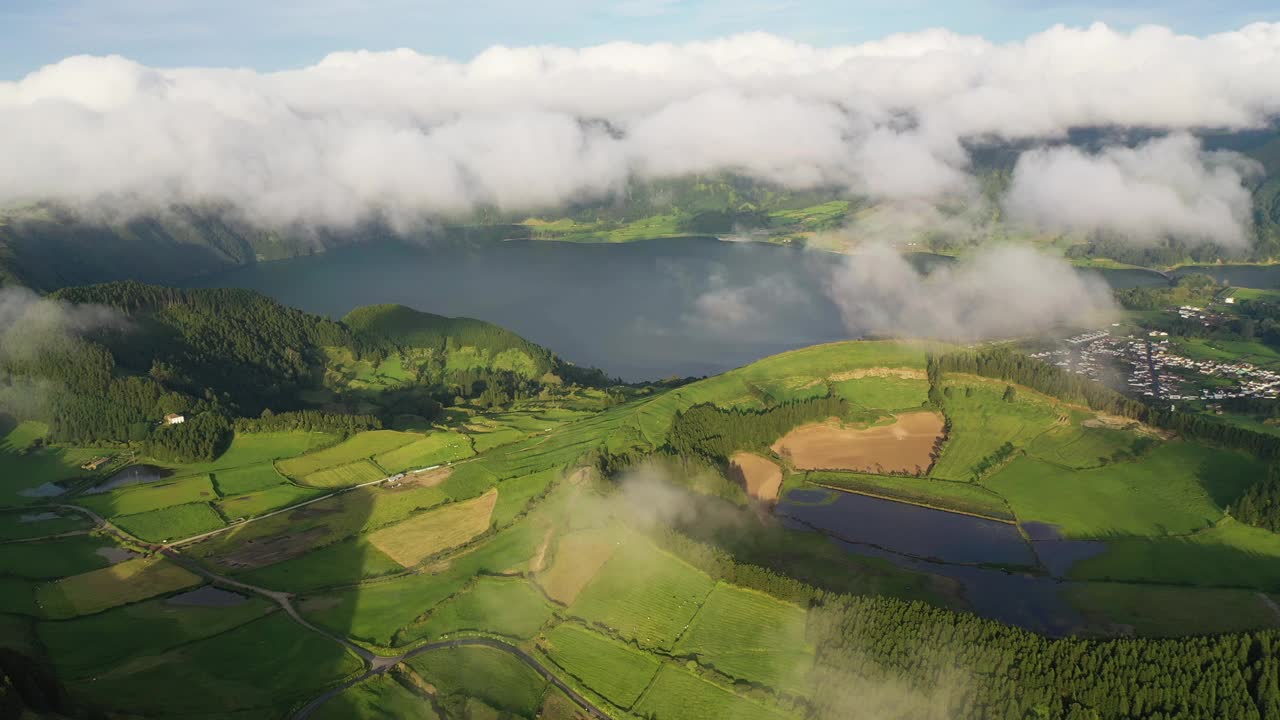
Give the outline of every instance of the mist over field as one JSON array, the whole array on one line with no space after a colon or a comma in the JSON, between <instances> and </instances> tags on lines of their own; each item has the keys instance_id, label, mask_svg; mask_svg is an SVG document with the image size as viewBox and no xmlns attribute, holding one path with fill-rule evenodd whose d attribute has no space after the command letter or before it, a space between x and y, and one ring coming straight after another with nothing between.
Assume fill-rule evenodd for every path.
<instances>
[{"instance_id":1,"label":"mist over field","mask_svg":"<svg viewBox=\"0 0 1280 720\"><path fill-rule=\"evenodd\" d=\"M990 142L1016 143L1023 153L1004 203L1012 217L1047 228L1116 230L1139 240L1169 232L1238 247L1247 235L1249 163L1228 153L1204 153L1186 129L1264 127L1280 112L1280 24L1261 23L1200 39L1151 26L1124 33L1100 24L1085 28L1054 27L1018 42L998 43L941 30L896 35L860 45L816 47L761 33L683 44L614 43L581 49L493 47L465 63L410 51L333 53L308 68L269 73L227 68L151 68L122 57L75 56L0 86L0 205L52 199L116 215L159 211L174 203L228 205L256 224L346 227L374 217L402 228L484 207L529 211L615 196L629 182L727 170L794 189L836 187L857 195L929 206L937 200L977 198L969 149ZM1069 128L1113 128L1115 141L1093 152L1059 147ZM1126 127L1172 134L1131 150L1121 146Z\"/></svg>"}]
</instances>

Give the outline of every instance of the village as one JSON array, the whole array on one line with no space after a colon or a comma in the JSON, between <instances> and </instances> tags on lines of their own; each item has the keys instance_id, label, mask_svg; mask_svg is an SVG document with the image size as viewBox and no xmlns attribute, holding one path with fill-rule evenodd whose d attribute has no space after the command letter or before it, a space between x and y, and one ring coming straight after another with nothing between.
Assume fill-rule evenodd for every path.
<instances>
[{"instance_id":1,"label":"village","mask_svg":"<svg viewBox=\"0 0 1280 720\"><path fill-rule=\"evenodd\" d=\"M1031 356L1107 384L1130 395L1161 400L1210 402L1236 398L1276 399L1280 394L1280 372L1241 361L1229 362L1210 359L1194 359L1179 353L1177 343L1171 341L1167 332L1150 329L1145 335L1114 335L1110 329L1099 329L1064 339L1060 347L1032 352ZM1198 308L1179 308L1177 312L1183 317L1196 317L1200 312Z\"/></svg>"}]
</instances>

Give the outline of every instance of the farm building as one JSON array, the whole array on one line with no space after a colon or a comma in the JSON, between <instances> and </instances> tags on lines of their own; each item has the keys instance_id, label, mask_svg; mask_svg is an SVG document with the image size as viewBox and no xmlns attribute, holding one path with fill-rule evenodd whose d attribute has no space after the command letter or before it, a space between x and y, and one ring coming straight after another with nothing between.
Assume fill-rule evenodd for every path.
<instances>
[{"instance_id":1,"label":"farm building","mask_svg":"<svg viewBox=\"0 0 1280 720\"><path fill-rule=\"evenodd\" d=\"M185 416L177 413L171 413L164 416L163 422L167 425L173 425L185 422Z\"/></svg>"}]
</instances>

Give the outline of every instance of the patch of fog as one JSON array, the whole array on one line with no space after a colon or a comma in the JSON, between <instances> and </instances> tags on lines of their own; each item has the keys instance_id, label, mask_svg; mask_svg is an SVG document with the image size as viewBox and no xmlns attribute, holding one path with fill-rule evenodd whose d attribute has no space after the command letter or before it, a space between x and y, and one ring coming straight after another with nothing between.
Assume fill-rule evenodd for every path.
<instances>
[{"instance_id":1,"label":"patch of fog","mask_svg":"<svg viewBox=\"0 0 1280 720\"><path fill-rule=\"evenodd\" d=\"M17 493L25 497L51 497L60 495L66 492L66 489L52 482L47 482L39 486L22 490Z\"/></svg>"},{"instance_id":2,"label":"patch of fog","mask_svg":"<svg viewBox=\"0 0 1280 720\"><path fill-rule=\"evenodd\" d=\"M114 475L105 482L89 490L85 494L101 494L122 487L156 481L173 475L173 471L161 467L143 464L131 466L122 470Z\"/></svg>"},{"instance_id":3,"label":"patch of fog","mask_svg":"<svg viewBox=\"0 0 1280 720\"><path fill-rule=\"evenodd\" d=\"M124 548L113 546L98 548L95 553L112 564L120 563L139 556L139 554Z\"/></svg>"},{"instance_id":4,"label":"patch of fog","mask_svg":"<svg viewBox=\"0 0 1280 720\"><path fill-rule=\"evenodd\" d=\"M249 598L243 595L209 585L168 598L165 602L172 605L211 607L231 607L247 602Z\"/></svg>"}]
</instances>

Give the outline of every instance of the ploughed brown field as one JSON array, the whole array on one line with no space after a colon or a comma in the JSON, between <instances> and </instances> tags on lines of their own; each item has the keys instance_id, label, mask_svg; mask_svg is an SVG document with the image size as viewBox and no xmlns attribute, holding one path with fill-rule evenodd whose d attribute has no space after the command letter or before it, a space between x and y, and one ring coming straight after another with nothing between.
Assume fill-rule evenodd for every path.
<instances>
[{"instance_id":1,"label":"ploughed brown field","mask_svg":"<svg viewBox=\"0 0 1280 720\"><path fill-rule=\"evenodd\" d=\"M943 416L932 412L913 412L898 415L892 424L862 429L845 427L835 421L798 427L774 443L772 450L781 456L790 458L797 469L823 469L886 473L893 472L914 473L917 469L924 470L929 467L931 449L943 430Z\"/></svg>"},{"instance_id":2,"label":"ploughed brown field","mask_svg":"<svg viewBox=\"0 0 1280 720\"><path fill-rule=\"evenodd\" d=\"M782 483L781 469L773 462L754 453L738 452L731 457L730 472L733 478L743 484L749 496L758 500L771 501L776 500Z\"/></svg>"}]
</instances>

